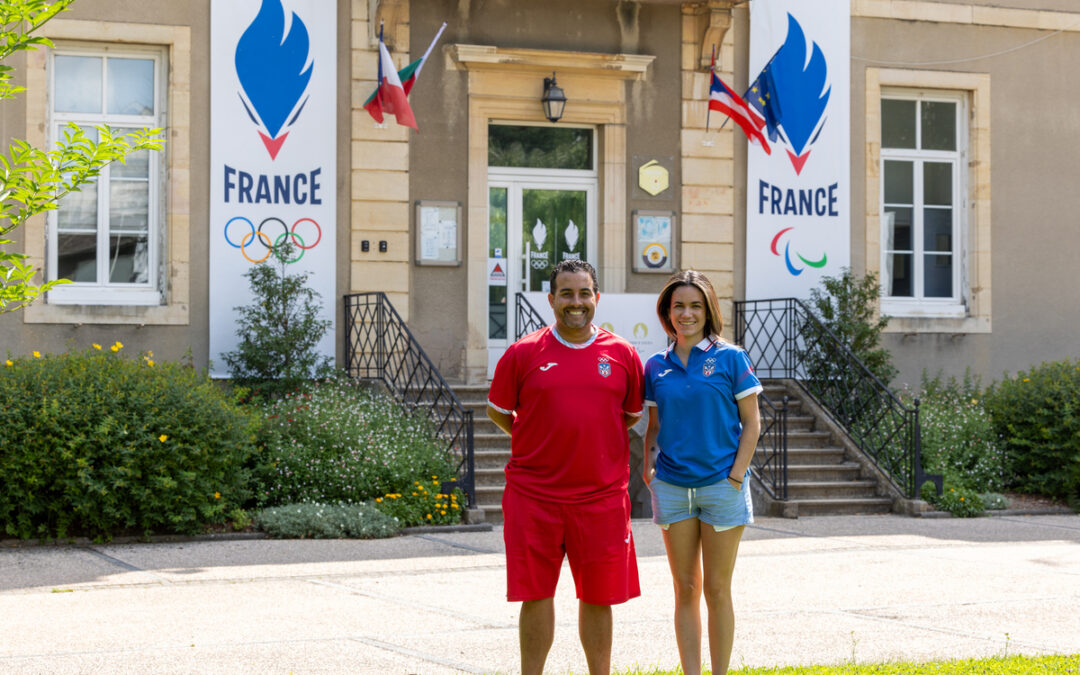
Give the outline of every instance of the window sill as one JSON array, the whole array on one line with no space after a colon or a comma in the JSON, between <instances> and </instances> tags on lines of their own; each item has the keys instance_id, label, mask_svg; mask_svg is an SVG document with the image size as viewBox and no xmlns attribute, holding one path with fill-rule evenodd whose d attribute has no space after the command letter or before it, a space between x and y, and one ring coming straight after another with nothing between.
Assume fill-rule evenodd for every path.
<instances>
[{"instance_id":1,"label":"window sill","mask_svg":"<svg viewBox=\"0 0 1080 675\"><path fill-rule=\"evenodd\" d=\"M916 334L945 333L949 334L986 333L991 333L991 321L989 316L946 316L925 314L916 316L899 316L883 310L884 314L890 315L890 319L884 330L885 333Z\"/></svg>"},{"instance_id":2,"label":"window sill","mask_svg":"<svg viewBox=\"0 0 1080 675\"><path fill-rule=\"evenodd\" d=\"M61 304L50 298L48 303L37 302L21 311L24 322L28 324L69 324L148 325L189 325L189 308L187 304L178 304L160 305L160 298L154 305L122 304L104 304L98 299L90 302L78 304Z\"/></svg>"}]
</instances>

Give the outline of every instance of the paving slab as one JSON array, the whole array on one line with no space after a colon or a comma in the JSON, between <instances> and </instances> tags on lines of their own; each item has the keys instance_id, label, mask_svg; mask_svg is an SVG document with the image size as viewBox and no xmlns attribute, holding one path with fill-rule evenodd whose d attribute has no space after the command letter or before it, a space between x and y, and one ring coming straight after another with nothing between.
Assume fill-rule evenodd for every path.
<instances>
[{"instance_id":1,"label":"paving slab","mask_svg":"<svg viewBox=\"0 0 1080 675\"><path fill-rule=\"evenodd\" d=\"M518 671L517 603L506 603L502 532L498 527L488 532L420 532L388 540L292 541L255 540L0 548L0 673L199 673L508 673ZM894 516L838 516L792 520L761 518L745 531L734 580L736 631L732 665L786 665L982 657L1007 653L1080 653L1080 515L1049 515L968 519L923 519ZM644 520L633 524L643 596L615 608L614 669L677 666L671 582L659 529ZM546 668L549 673L585 673L587 669L577 636L577 603L567 566L556 594L556 638Z\"/></svg>"}]
</instances>

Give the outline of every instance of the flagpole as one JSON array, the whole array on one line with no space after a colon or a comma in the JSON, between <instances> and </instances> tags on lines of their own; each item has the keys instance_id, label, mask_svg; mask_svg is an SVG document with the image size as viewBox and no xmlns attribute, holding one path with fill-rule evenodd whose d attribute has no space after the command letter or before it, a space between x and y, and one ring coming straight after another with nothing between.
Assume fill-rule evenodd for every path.
<instances>
[{"instance_id":1,"label":"flagpole","mask_svg":"<svg viewBox=\"0 0 1080 675\"><path fill-rule=\"evenodd\" d=\"M715 75L715 54L716 48L714 43L712 46L712 52L710 68L709 94L711 100L711 91L712 79ZM707 105L707 112L706 133L709 129L709 122L711 114L711 107Z\"/></svg>"},{"instance_id":2,"label":"flagpole","mask_svg":"<svg viewBox=\"0 0 1080 675\"><path fill-rule=\"evenodd\" d=\"M415 74L415 78L418 79L419 75L422 70L423 66L426 62L428 57L433 49L439 38L445 30L447 23L443 22L440 28L426 50L421 59L420 65L418 67Z\"/></svg>"}]
</instances>

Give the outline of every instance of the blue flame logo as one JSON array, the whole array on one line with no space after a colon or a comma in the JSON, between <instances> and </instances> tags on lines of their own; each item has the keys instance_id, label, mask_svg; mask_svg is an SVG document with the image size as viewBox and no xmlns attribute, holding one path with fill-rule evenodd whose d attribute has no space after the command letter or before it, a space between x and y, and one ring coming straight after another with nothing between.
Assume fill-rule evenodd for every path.
<instances>
[{"instance_id":1,"label":"blue flame logo","mask_svg":"<svg viewBox=\"0 0 1080 675\"><path fill-rule=\"evenodd\" d=\"M271 157L275 158L288 133L287 129L295 122L307 101L304 96L313 72L313 63L309 63L309 34L306 26L296 13L292 13L288 34L285 34L285 13L280 0L263 0L259 12L238 41L235 56L236 71L243 91L239 96L248 115L259 128L259 134Z\"/></svg>"},{"instance_id":2,"label":"blue flame logo","mask_svg":"<svg viewBox=\"0 0 1080 675\"><path fill-rule=\"evenodd\" d=\"M798 21L789 13L787 38L767 66L776 85L778 103L782 113L781 125L789 147L788 153L796 172L800 173L809 153L808 147L816 140L825 124L825 114L832 87L827 85L827 68L824 54L817 43L813 41L809 61L807 57L807 39Z\"/></svg>"}]
</instances>

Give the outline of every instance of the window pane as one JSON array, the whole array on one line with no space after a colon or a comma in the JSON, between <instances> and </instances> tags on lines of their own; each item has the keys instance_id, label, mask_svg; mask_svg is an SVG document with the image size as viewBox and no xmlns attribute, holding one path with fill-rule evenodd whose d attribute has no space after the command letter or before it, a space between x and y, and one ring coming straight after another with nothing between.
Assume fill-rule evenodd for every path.
<instances>
[{"instance_id":1,"label":"window pane","mask_svg":"<svg viewBox=\"0 0 1080 675\"><path fill-rule=\"evenodd\" d=\"M952 210L939 208L925 208L923 216L924 240L924 251L952 252Z\"/></svg>"},{"instance_id":2,"label":"window pane","mask_svg":"<svg viewBox=\"0 0 1080 675\"><path fill-rule=\"evenodd\" d=\"M916 133L915 116L916 102L909 100L895 100L883 99L881 112L882 120L882 128L881 132L883 148L916 148Z\"/></svg>"},{"instance_id":3,"label":"window pane","mask_svg":"<svg viewBox=\"0 0 1080 675\"><path fill-rule=\"evenodd\" d=\"M913 178L914 168L914 163L909 161L884 161L884 202L888 204L913 204L914 200Z\"/></svg>"},{"instance_id":4,"label":"window pane","mask_svg":"<svg viewBox=\"0 0 1080 675\"><path fill-rule=\"evenodd\" d=\"M57 112L81 112L100 113L102 109L102 62L100 57L57 55L54 60L55 84L53 91L54 104L53 109Z\"/></svg>"},{"instance_id":5,"label":"window pane","mask_svg":"<svg viewBox=\"0 0 1080 675\"><path fill-rule=\"evenodd\" d=\"M946 102L922 101L921 106L921 148L929 150L956 150L956 103Z\"/></svg>"},{"instance_id":6,"label":"window pane","mask_svg":"<svg viewBox=\"0 0 1080 675\"><path fill-rule=\"evenodd\" d=\"M909 297L913 296L912 281L912 264L913 254L892 254L886 257L886 274L885 285L891 297Z\"/></svg>"},{"instance_id":7,"label":"window pane","mask_svg":"<svg viewBox=\"0 0 1080 675\"><path fill-rule=\"evenodd\" d=\"M949 163L933 162L925 162L923 166L924 180L924 203L930 205L951 206L953 202L952 195L952 171L953 165Z\"/></svg>"},{"instance_id":8,"label":"window pane","mask_svg":"<svg viewBox=\"0 0 1080 675\"><path fill-rule=\"evenodd\" d=\"M125 158L125 162L118 161L110 165L110 174L112 178L149 178L149 150L141 150L130 154ZM126 133L128 130L119 130Z\"/></svg>"},{"instance_id":9,"label":"window pane","mask_svg":"<svg viewBox=\"0 0 1080 675\"><path fill-rule=\"evenodd\" d=\"M115 181L110 182L109 225L111 231L131 231L146 232L148 228L149 196L149 184L144 181Z\"/></svg>"},{"instance_id":10,"label":"window pane","mask_svg":"<svg viewBox=\"0 0 1080 675\"><path fill-rule=\"evenodd\" d=\"M507 188L489 188L489 257L502 259L500 262L504 278L508 278L509 271L506 258L508 254L506 242L507 234ZM507 310L507 296L508 286L489 285L489 339L506 339L508 331Z\"/></svg>"},{"instance_id":11,"label":"window pane","mask_svg":"<svg viewBox=\"0 0 1080 675\"><path fill-rule=\"evenodd\" d=\"M912 251L912 219L913 209L904 207L886 207L884 217L884 225L885 239L884 246L886 251Z\"/></svg>"},{"instance_id":12,"label":"window pane","mask_svg":"<svg viewBox=\"0 0 1080 675\"><path fill-rule=\"evenodd\" d=\"M136 234L132 235L110 235L109 283L145 283L148 279L148 238L146 234Z\"/></svg>"},{"instance_id":13,"label":"window pane","mask_svg":"<svg viewBox=\"0 0 1080 675\"><path fill-rule=\"evenodd\" d=\"M563 127L559 128L527 126L489 125L489 166L589 170L593 169L592 146L593 131L589 129Z\"/></svg>"},{"instance_id":14,"label":"window pane","mask_svg":"<svg viewBox=\"0 0 1080 675\"><path fill-rule=\"evenodd\" d=\"M57 219L59 230L97 230L97 182L91 182L82 186L80 192L72 192L63 197L59 203Z\"/></svg>"},{"instance_id":15,"label":"window pane","mask_svg":"<svg viewBox=\"0 0 1080 675\"><path fill-rule=\"evenodd\" d=\"M489 286L489 339L507 339L508 326L507 317L507 286Z\"/></svg>"},{"instance_id":16,"label":"window pane","mask_svg":"<svg viewBox=\"0 0 1080 675\"><path fill-rule=\"evenodd\" d=\"M107 113L114 114L154 115L154 61L147 59L109 58L107 61L108 81Z\"/></svg>"},{"instance_id":17,"label":"window pane","mask_svg":"<svg viewBox=\"0 0 1080 675\"><path fill-rule=\"evenodd\" d=\"M948 254L927 254L924 258L924 296L930 298L947 298L952 296L952 275L953 268L952 264L953 256Z\"/></svg>"},{"instance_id":18,"label":"window pane","mask_svg":"<svg viewBox=\"0 0 1080 675\"><path fill-rule=\"evenodd\" d=\"M59 278L65 278L77 282L96 282L96 234L59 234L58 239L58 249L57 253L58 265L57 273Z\"/></svg>"}]
</instances>

